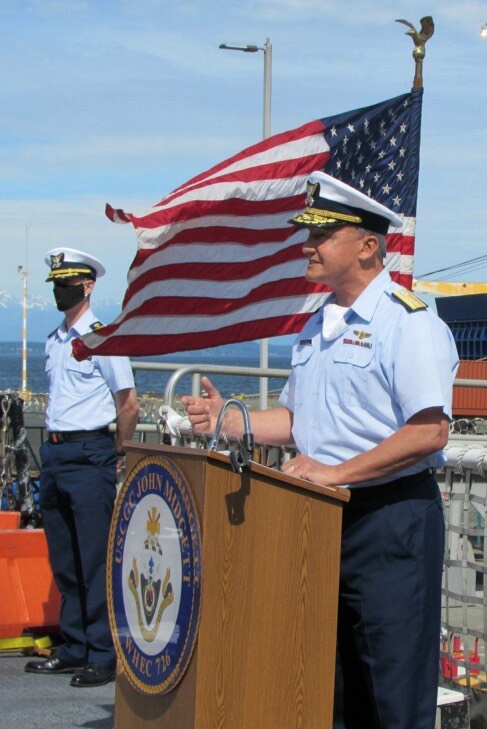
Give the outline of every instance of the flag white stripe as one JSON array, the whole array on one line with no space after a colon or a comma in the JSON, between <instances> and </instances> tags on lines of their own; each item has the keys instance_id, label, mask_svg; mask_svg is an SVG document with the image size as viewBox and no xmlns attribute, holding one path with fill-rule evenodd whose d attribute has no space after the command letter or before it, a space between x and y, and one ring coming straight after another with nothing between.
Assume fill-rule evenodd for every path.
<instances>
[{"instance_id":1,"label":"flag white stripe","mask_svg":"<svg viewBox=\"0 0 487 729\"><path fill-rule=\"evenodd\" d=\"M288 279L304 278L307 263L304 259L283 263L269 268L255 276L244 279L219 281L200 279L182 279L172 278L165 281L153 281L133 295L123 308L126 313L132 313L149 300L157 297L190 298L232 300L236 301L247 296L255 289L262 285L277 282L282 282ZM389 271L399 271L403 273L412 269L413 257L395 254L387 258L386 267ZM267 300L260 304L266 311L267 317Z\"/></svg>"},{"instance_id":2,"label":"flag white stripe","mask_svg":"<svg viewBox=\"0 0 487 729\"><path fill-rule=\"evenodd\" d=\"M209 215L170 224L158 226L151 228L141 226L136 229L140 249L150 249L170 240L184 230L196 231L200 228L218 227L241 228L251 230L279 229L287 226L290 219L299 212L302 212L302 207L283 212L249 216L225 215ZM399 233L405 236L413 236L415 228L415 218L404 217L402 228L391 228L390 233L395 234ZM207 246L218 246L223 244L216 242L210 244L203 242Z\"/></svg>"},{"instance_id":3,"label":"flag white stripe","mask_svg":"<svg viewBox=\"0 0 487 729\"><path fill-rule=\"evenodd\" d=\"M312 294L306 297L301 296L275 299L265 302L265 307L259 302L245 306L235 311L209 317L205 315L200 317L196 315L186 316L135 316L122 322L120 316L114 324L120 324L115 335L121 336L175 335L193 332L198 333L215 330L248 322L259 321L272 317L289 316L297 314L309 314L318 308L327 294L322 294ZM106 339L94 333L89 337L90 346L95 346Z\"/></svg>"},{"instance_id":4,"label":"flag white stripe","mask_svg":"<svg viewBox=\"0 0 487 729\"><path fill-rule=\"evenodd\" d=\"M302 209L293 209L282 213L270 213L263 215L246 216L230 215L211 215L194 218L190 218L185 221L150 228L146 227L138 227L136 231L139 249L148 250L155 248L162 244L167 243L181 232L187 230L194 231L197 236L197 230L215 227L243 228L249 230L270 230L284 228L288 226L291 232L291 227L288 221ZM209 247L223 245L216 241L211 243L203 243ZM192 245L192 243L186 243L183 245Z\"/></svg>"},{"instance_id":5,"label":"flag white stripe","mask_svg":"<svg viewBox=\"0 0 487 729\"><path fill-rule=\"evenodd\" d=\"M391 272L397 272L406 275L412 275L413 271L414 257L411 255L402 254L398 252L388 253L386 259L386 268Z\"/></svg>"},{"instance_id":6,"label":"flag white stripe","mask_svg":"<svg viewBox=\"0 0 487 729\"><path fill-rule=\"evenodd\" d=\"M168 211L174 207L186 204L227 200L231 198L254 202L259 200L268 202L304 193L309 173L305 174L282 178L242 181L237 182L234 180L218 182L190 190L160 205L156 206L139 217L151 216L162 211Z\"/></svg>"},{"instance_id":7,"label":"flag white stripe","mask_svg":"<svg viewBox=\"0 0 487 729\"><path fill-rule=\"evenodd\" d=\"M219 281L196 279L180 279L172 278L162 282L158 281L152 282L133 295L124 307L124 311L129 312L133 311L150 299L159 297L190 298L203 298L237 300L249 295L253 289L265 284L296 278L304 278L307 263L304 258L297 261L283 263L277 266L273 266L253 277L244 279Z\"/></svg>"},{"instance_id":8,"label":"flag white stripe","mask_svg":"<svg viewBox=\"0 0 487 729\"><path fill-rule=\"evenodd\" d=\"M307 232L300 228L283 241L272 241L251 245L240 244L236 242L214 243L210 244L206 242L176 243L161 251L156 251L136 269L138 276L160 266L189 263L193 264L206 263L217 263L223 265L227 263L246 263L268 257L301 243L307 238Z\"/></svg>"},{"instance_id":9,"label":"flag white stripe","mask_svg":"<svg viewBox=\"0 0 487 729\"><path fill-rule=\"evenodd\" d=\"M175 194L181 193L195 185L203 185L224 175L230 174L262 165L277 164L291 160L298 159L328 152L330 148L325 139L323 133L308 136L282 144L241 159L196 182L184 184L176 190ZM199 189L194 191L198 193Z\"/></svg>"}]
</instances>

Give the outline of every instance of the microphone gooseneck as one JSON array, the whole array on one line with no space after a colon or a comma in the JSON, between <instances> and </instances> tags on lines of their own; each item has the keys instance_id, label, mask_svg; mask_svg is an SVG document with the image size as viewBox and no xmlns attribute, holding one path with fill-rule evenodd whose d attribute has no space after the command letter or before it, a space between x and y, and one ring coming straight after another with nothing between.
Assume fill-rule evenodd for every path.
<instances>
[{"instance_id":1,"label":"microphone gooseneck","mask_svg":"<svg viewBox=\"0 0 487 729\"><path fill-rule=\"evenodd\" d=\"M230 452L230 459L235 472L241 473L244 468L248 468L254 451L254 439L250 429L250 419L248 410L244 403L237 399L231 398L224 403L218 416L214 434L210 442L208 449L211 451L216 449L220 435L224 417L228 408L232 406L236 406L242 414L244 423L244 432L240 449Z\"/></svg>"}]
</instances>

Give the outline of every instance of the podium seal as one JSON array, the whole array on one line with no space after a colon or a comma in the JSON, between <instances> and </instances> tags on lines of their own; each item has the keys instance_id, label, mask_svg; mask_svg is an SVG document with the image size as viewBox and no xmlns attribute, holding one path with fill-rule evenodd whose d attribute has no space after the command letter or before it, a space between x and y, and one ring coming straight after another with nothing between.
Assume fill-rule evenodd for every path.
<instances>
[{"instance_id":1,"label":"podium seal","mask_svg":"<svg viewBox=\"0 0 487 729\"><path fill-rule=\"evenodd\" d=\"M200 613L201 587L201 543L199 523L193 497L185 477L172 461L161 456L150 456L141 459L128 475L117 500L111 526L107 562L107 590L110 624L117 656L129 680L136 689L147 694L160 694L170 692L181 679L189 663L196 640Z\"/></svg>"}]
</instances>

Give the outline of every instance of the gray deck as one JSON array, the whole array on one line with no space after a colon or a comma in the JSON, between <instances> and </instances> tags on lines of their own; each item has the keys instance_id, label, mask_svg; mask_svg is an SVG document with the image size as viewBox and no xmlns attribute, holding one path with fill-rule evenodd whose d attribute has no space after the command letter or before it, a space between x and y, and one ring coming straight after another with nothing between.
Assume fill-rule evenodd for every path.
<instances>
[{"instance_id":1,"label":"gray deck","mask_svg":"<svg viewBox=\"0 0 487 729\"><path fill-rule=\"evenodd\" d=\"M114 714L115 681L97 688L74 688L69 685L72 674L62 674L53 676L39 675L24 672L23 667L29 659L18 654L0 654L0 729L77 729L114 729Z\"/></svg>"}]
</instances>

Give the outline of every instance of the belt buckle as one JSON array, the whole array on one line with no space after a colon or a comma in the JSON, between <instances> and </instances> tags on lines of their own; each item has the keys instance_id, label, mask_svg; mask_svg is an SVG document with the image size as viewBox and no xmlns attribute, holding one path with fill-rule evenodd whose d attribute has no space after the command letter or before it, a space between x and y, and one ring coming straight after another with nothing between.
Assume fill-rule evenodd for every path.
<instances>
[{"instance_id":1,"label":"belt buckle","mask_svg":"<svg viewBox=\"0 0 487 729\"><path fill-rule=\"evenodd\" d=\"M54 432L50 434L50 438L51 442L55 444L59 444L63 443L63 437L61 433L54 433Z\"/></svg>"}]
</instances>

